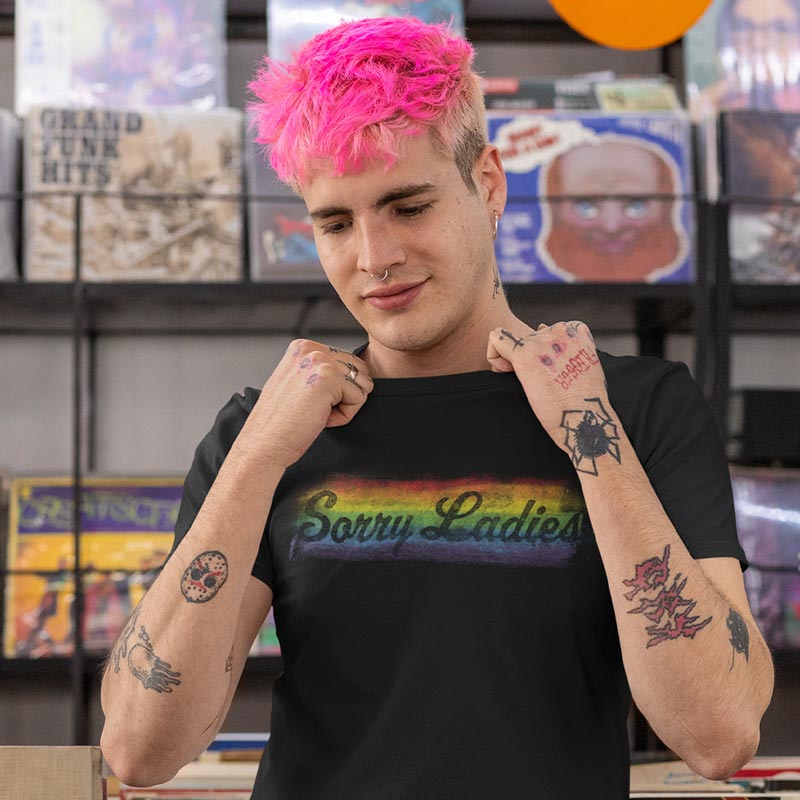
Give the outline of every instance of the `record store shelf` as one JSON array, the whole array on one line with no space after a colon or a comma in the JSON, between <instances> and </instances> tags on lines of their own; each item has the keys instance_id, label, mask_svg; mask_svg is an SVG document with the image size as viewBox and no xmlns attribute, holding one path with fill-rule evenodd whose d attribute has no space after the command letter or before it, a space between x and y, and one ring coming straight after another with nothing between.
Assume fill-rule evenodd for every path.
<instances>
[{"instance_id":1,"label":"record store shelf","mask_svg":"<svg viewBox=\"0 0 800 800\"><path fill-rule=\"evenodd\" d=\"M0 283L0 334L49 333L74 333L76 321L83 333L120 334L196 333L200 335L217 334L274 333L301 335L308 331L359 332L361 328L342 305L330 285L321 283L272 283L250 282L216 283ZM595 331L649 333L655 328L670 330L691 330L697 286L685 284L511 284L506 287L512 308L525 320L554 322L563 319L584 319Z\"/></svg>"}]
</instances>

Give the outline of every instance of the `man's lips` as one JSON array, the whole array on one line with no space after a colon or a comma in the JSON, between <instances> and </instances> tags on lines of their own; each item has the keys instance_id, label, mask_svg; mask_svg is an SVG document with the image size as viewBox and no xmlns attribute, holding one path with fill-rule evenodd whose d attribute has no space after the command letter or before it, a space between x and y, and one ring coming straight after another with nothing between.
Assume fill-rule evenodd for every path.
<instances>
[{"instance_id":1,"label":"man's lips","mask_svg":"<svg viewBox=\"0 0 800 800\"><path fill-rule=\"evenodd\" d=\"M400 283L376 288L364 295L365 300L377 308L383 310L391 310L403 307L411 303L421 291L425 281L413 283Z\"/></svg>"}]
</instances>

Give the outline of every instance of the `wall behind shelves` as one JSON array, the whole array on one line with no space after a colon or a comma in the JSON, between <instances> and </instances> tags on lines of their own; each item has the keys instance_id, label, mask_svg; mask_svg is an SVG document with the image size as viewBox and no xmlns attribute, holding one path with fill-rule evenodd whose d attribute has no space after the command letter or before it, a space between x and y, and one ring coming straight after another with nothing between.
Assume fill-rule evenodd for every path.
<instances>
[{"instance_id":1,"label":"wall behind shelves","mask_svg":"<svg viewBox=\"0 0 800 800\"><path fill-rule=\"evenodd\" d=\"M98 341L97 407L97 468L111 472L150 472L182 474L188 469L196 444L212 424L215 414L232 394L247 385L260 386L285 349L289 336L264 335L228 337L107 337ZM20 471L69 471L71 464L71 342L66 336L0 337L0 465ZM645 74L659 72L662 54L613 52L586 44L477 43L477 67L487 76L520 75L537 76L608 69ZM0 691L0 744L69 744L69 681L55 678L48 682L14 679L12 690ZM796 386L800 368L797 337L737 336L732 354L734 385ZM795 664L780 675L778 695L765 721L761 753L784 754L798 750L791 720L800 718L800 669ZM224 730L261 730L268 726L271 679L259 676L241 685ZM245 87L266 47L256 40L229 41L228 56L229 103L241 108L245 101ZM13 40L0 37L0 107L13 108ZM694 347L691 337L676 334L667 341L667 357L693 363ZM599 347L615 354L636 353L635 337L597 335ZM91 709L91 736L98 742L102 719L95 691ZM360 337L332 337L329 342L344 347L355 344Z\"/></svg>"}]
</instances>

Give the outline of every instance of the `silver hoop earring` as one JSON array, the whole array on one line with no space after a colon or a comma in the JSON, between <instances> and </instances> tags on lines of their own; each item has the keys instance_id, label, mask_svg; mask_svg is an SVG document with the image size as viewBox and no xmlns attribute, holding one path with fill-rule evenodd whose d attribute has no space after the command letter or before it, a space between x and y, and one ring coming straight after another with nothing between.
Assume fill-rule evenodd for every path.
<instances>
[{"instance_id":1,"label":"silver hoop earring","mask_svg":"<svg viewBox=\"0 0 800 800\"><path fill-rule=\"evenodd\" d=\"M379 278L374 275L376 274L370 273L370 274L374 281L375 280L381 282L385 280L388 277L389 271L387 267L382 277Z\"/></svg>"},{"instance_id":2,"label":"silver hoop earring","mask_svg":"<svg viewBox=\"0 0 800 800\"><path fill-rule=\"evenodd\" d=\"M494 213L494 223L493 236L493 240L496 240L498 233L499 217L496 211L492 213Z\"/></svg>"}]
</instances>

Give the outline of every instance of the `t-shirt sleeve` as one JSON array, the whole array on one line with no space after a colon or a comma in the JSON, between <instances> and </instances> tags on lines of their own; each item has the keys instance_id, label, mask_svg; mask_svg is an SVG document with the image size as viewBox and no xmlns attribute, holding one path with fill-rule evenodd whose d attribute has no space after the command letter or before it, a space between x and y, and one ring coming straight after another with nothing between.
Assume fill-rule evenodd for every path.
<instances>
[{"instance_id":1,"label":"t-shirt sleeve","mask_svg":"<svg viewBox=\"0 0 800 800\"><path fill-rule=\"evenodd\" d=\"M636 448L643 466L669 518L694 558L735 557L740 561L743 571L748 566L746 557L738 539L729 469L722 442L711 411L698 386L683 363L671 362L654 387L642 419L642 428L639 433L640 445Z\"/></svg>"},{"instance_id":2,"label":"t-shirt sleeve","mask_svg":"<svg viewBox=\"0 0 800 800\"><path fill-rule=\"evenodd\" d=\"M184 482L181 502L177 518L171 556L192 525L215 479L222 464L244 424L258 397L257 390L247 388L244 394L235 394L218 414L212 428L197 446L191 467ZM274 589L275 579L268 539L265 530L251 574Z\"/></svg>"}]
</instances>

